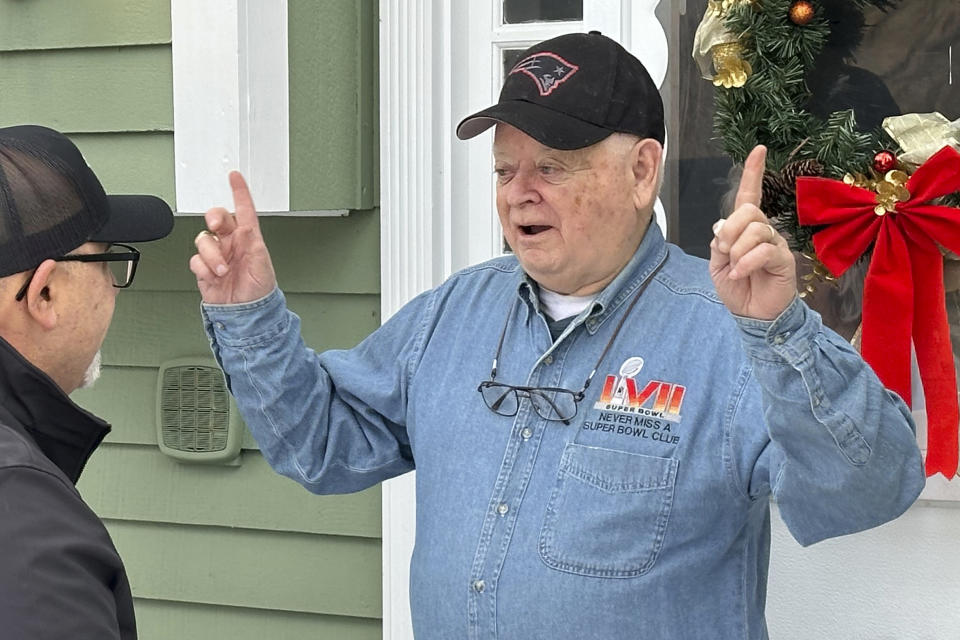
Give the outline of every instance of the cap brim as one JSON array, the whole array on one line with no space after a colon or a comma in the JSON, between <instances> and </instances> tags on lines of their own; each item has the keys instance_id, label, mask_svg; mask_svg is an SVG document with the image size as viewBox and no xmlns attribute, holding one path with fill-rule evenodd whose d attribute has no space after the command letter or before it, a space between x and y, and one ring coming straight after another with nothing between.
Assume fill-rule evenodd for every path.
<instances>
[{"instance_id":1,"label":"cap brim","mask_svg":"<svg viewBox=\"0 0 960 640\"><path fill-rule=\"evenodd\" d=\"M465 118L458 126L456 132L459 139L464 140L474 137L499 122L505 123L513 126L550 148L567 150L584 148L603 140L611 134L613 130L598 126L534 103L518 100L499 103Z\"/></svg>"},{"instance_id":2,"label":"cap brim","mask_svg":"<svg viewBox=\"0 0 960 640\"><path fill-rule=\"evenodd\" d=\"M174 220L170 207L160 198L149 195L108 195L107 199L111 214L104 226L91 236L89 240L95 242L143 242L163 238L171 232Z\"/></svg>"}]
</instances>

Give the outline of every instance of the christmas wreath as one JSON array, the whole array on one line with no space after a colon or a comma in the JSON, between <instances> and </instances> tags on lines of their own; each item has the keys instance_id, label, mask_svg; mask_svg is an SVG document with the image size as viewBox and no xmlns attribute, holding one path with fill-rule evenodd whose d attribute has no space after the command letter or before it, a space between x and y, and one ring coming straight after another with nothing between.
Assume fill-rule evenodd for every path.
<instances>
[{"instance_id":1,"label":"christmas wreath","mask_svg":"<svg viewBox=\"0 0 960 640\"><path fill-rule=\"evenodd\" d=\"M927 406L928 424L927 475L956 476L958 463L958 392L944 298L943 256L950 253L960 255L960 120L952 121L938 113L901 115L884 119L882 129L859 130L853 109L834 111L824 117L811 113L808 78L831 34L831 23L820 0L711 0L694 40L694 55L704 75L716 84L714 130L725 152L740 164L757 143L768 147L762 209L795 249L811 261L813 268L801 294L812 293L818 280L833 280L858 263L868 262L862 300L861 351L886 386L911 403L911 343L915 351ZM842 10L860 12L872 6L885 11L895 9L894 0L842 0Z\"/></svg>"}]
</instances>

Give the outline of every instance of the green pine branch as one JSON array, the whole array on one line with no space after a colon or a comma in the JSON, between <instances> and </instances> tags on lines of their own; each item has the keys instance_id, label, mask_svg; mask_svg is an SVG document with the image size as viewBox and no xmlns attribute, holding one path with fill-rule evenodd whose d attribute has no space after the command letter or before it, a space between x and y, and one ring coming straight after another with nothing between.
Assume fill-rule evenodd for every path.
<instances>
[{"instance_id":1,"label":"green pine branch","mask_svg":"<svg viewBox=\"0 0 960 640\"><path fill-rule=\"evenodd\" d=\"M839 111L824 120L813 115L804 108L810 97L806 79L830 36L830 27L821 1L813 0L815 14L811 22L803 26L794 24L789 18L789 10L796 0L762 0L759 6L744 4L733 7L725 18L725 25L738 36L753 72L743 87L726 89L718 87L715 94L714 130L724 151L737 163L742 163L755 145L764 144L768 149L767 170L776 176L789 162L800 160L817 160L823 166L825 175L838 179L851 172L868 173L875 152L893 145L881 132L859 132L852 111ZM791 190L772 192L763 206L775 225L793 237L796 249L812 251L812 234L816 229L800 227L796 220L794 195ZM895 0L847 0L860 11L873 6L884 11L896 5Z\"/></svg>"}]
</instances>

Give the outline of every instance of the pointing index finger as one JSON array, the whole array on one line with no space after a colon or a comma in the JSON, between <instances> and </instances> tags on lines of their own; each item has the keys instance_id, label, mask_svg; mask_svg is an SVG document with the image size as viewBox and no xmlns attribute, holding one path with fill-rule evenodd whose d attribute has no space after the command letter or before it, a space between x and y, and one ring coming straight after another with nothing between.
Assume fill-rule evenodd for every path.
<instances>
[{"instance_id":1,"label":"pointing index finger","mask_svg":"<svg viewBox=\"0 0 960 640\"><path fill-rule=\"evenodd\" d=\"M239 171L231 171L229 175L229 183L231 187L234 202L236 218L239 226L243 226L259 228L258 219L254 203L245 179Z\"/></svg>"},{"instance_id":2,"label":"pointing index finger","mask_svg":"<svg viewBox=\"0 0 960 640\"><path fill-rule=\"evenodd\" d=\"M758 145L750 153L744 163L744 167L735 202L735 209L744 204L752 204L759 208L761 204L763 179L767 150L763 145Z\"/></svg>"}]
</instances>

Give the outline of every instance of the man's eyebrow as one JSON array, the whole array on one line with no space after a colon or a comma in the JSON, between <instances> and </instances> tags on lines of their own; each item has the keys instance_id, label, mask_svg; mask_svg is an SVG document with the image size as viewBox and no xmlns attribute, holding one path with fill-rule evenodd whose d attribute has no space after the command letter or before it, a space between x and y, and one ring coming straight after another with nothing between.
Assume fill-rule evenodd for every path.
<instances>
[{"instance_id":1,"label":"man's eyebrow","mask_svg":"<svg viewBox=\"0 0 960 640\"><path fill-rule=\"evenodd\" d=\"M556 149L540 144L537 154L537 161L547 160L559 163L569 168L583 168L589 165L589 159L591 155L591 148L572 149L568 150L564 149ZM506 152L502 147L498 147L495 142L492 146L492 153L494 162L510 161L509 158L502 157Z\"/></svg>"},{"instance_id":2,"label":"man's eyebrow","mask_svg":"<svg viewBox=\"0 0 960 640\"><path fill-rule=\"evenodd\" d=\"M584 149L568 150L560 150L548 148L542 158L563 164L568 167L576 167L580 168L589 165L589 158L590 154Z\"/></svg>"}]
</instances>

